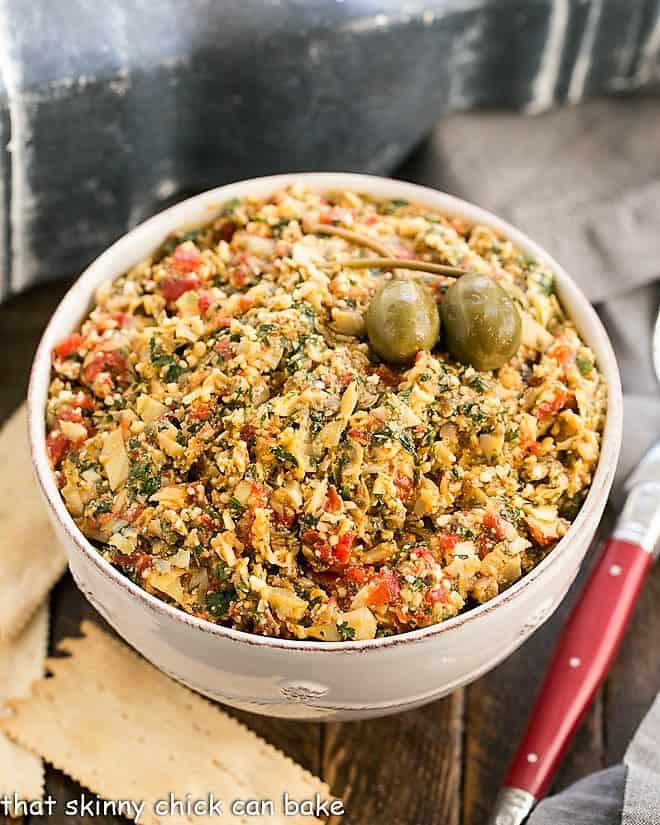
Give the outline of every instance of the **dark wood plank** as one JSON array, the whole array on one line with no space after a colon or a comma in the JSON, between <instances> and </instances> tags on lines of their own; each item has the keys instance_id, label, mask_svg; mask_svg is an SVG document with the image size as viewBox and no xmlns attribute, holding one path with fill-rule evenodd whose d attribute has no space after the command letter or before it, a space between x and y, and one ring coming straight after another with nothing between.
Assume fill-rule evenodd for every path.
<instances>
[{"instance_id":1,"label":"dark wood plank","mask_svg":"<svg viewBox=\"0 0 660 825\"><path fill-rule=\"evenodd\" d=\"M0 306L0 350L3 354L2 365L2 379L0 383L0 420L4 420L25 398L32 359L42 332L45 327L52 312L67 288L68 283L59 281L54 283L36 287Z\"/></svg>"},{"instance_id":2,"label":"dark wood plank","mask_svg":"<svg viewBox=\"0 0 660 825\"><path fill-rule=\"evenodd\" d=\"M346 813L342 820L345 825L364 825L381 822L393 825L460 825L461 756L463 725L463 691L457 692L424 708L380 719L346 723L330 723L326 725L322 762L322 776L344 800Z\"/></svg>"},{"instance_id":3,"label":"dark wood plank","mask_svg":"<svg viewBox=\"0 0 660 825\"><path fill-rule=\"evenodd\" d=\"M626 637L606 683L604 712L605 719L606 757L607 764L613 764L621 760L628 744L639 724L649 709L660 687L660 568L656 565L646 581L635 609Z\"/></svg>"},{"instance_id":4,"label":"dark wood plank","mask_svg":"<svg viewBox=\"0 0 660 825\"><path fill-rule=\"evenodd\" d=\"M316 776L321 776L321 758L322 724L317 722L302 722L268 717L224 707L221 708L228 713L238 719L274 746L278 748Z\"/></svg>"},{"instance_id":5,"label":"dark wood plank","mask_svg":"<svg viewBox=\"0 0 660 825\"><path fill-rule=\"evenodd\" d=\"M595 554L591 554L572 589L553 617L507 660L493 671L467 688L465 734L463 808L463 825L483 825L487 822L496 796L522 733L537 690L563 624L595 560ZM559 789L580 776L602 767L604 763L603 713L597 702L587 715L562 763L551 792Z\"/></svg>"}]
</instances>

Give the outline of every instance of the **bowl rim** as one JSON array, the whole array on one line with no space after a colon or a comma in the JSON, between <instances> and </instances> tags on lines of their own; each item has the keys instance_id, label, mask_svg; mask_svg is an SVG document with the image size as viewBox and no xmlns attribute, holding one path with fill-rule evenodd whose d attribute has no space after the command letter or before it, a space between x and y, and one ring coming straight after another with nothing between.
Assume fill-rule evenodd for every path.
<instances>
[{"instance_id":1,"label":"bowl rim","mask_svg":"<svg viewBox=\"0 0 660 825\"><path fill-rule=\"evenodd\" d=\"M490 212L465 200L426 186L385 177L346 172L296 172L242 180L211 189L186 199L156 214L126 233L92 261L73 283L55 309L42 335L32 364L28 392L28 424L30 449L35 474L52 516L78 550L105 578L137 599L153 613L162 615L202 632L244 645L294 651L337 653L349 651L369 652L404 644L418 643L452 632L493 612L513 599L571 551L574 537L601 514L614 476L622 438L623 401L619 371L610 340L591 304L577 285L556 260L523 232ZM198 618L151 595L107 562L81 532L66 509L52 473L45 448L45 424L43 411L49 385L52 346L62 333L55 331L69 314L77 320L63 325L73 331L89 308L89 300L74 313L72 308L80 303L79 294L89 290L88 282L112 280L129 267L113 265L113 261L158 232L161 238L179 227L203 222L204 218L190 220L190 214L207 211L209 221L225 200L252 194L260 196L297 182L315 190L351 189L384 198L402 197L410 201L424 204L443 213L488 226L512 241L524 251L544 261L554 272L563 305L579 306L586 323L576 324L579 333L599 350L598 365L607 382L607 411L598 464L588 493L578 514L565 535L539 564L491 600L443 622L392 636L360 641L334 642L280 639L233 629ZM136 265L149 251L137 255Z\"/></svg>"}]
</instances>

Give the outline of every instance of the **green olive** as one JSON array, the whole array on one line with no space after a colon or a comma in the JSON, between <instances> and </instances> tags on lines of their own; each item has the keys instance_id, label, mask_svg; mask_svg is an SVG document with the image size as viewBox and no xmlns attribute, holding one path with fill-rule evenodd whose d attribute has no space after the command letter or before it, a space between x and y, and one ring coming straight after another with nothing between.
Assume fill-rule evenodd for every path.
<instances>
[{"instance_id":1,"label":"green olive","mask_svg":"<svg viewBox=\"0 0 660 825\"><path fill-rule=\"evenodd\" d=\"M462 363L471 365L479 370L498 369L514 356L520 346L521 332L521 317L513 301L506 291L487 275L476 273L468 273L455 281L446 292L441 305L441 314L445 332L447 348Z\"/></svg>"},{"instance_id":2,"label":"green olive","mask_svg":"<svg viewBox=\"0 0 660 825\"><path fill-rule=\"evenodd\" d=\"M430 289L423 284L411 279L395 279L383 284L372 298L365 316L367 334L373 350L384 360L393 364L408 364L420 350L431 350L437 341L440 333L440 320L438 308Z\"/></svg>"}]
</instances>

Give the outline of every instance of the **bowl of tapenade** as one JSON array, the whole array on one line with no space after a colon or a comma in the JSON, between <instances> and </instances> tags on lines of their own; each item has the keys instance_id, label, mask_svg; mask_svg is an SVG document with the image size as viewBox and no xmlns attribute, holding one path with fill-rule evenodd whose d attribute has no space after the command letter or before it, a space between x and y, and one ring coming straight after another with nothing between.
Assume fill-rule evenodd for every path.
<instances>
[{"instance_id":1,"label":"bowl of tapenade","mask_svg":"<svg viewBox=\"0 0 660 825\"><path fill-rule=\"evenodd\" d=\"M63 300L44 336L33 370L30 397L31 435L37 471L67 549L75 579L105 617L141 652L172 675L221 701L268 713L308 717L374 715L425 702L486 670L514 648L551 613L574 577L605 504L619 448L621 408L619 379L611 347L596 315L575 284L548 255L511 226L467 203L411 184L359 175L311 174L258 179L213 190L169 209L129 233L88 268Z\"/></svg>"}]
</instances>

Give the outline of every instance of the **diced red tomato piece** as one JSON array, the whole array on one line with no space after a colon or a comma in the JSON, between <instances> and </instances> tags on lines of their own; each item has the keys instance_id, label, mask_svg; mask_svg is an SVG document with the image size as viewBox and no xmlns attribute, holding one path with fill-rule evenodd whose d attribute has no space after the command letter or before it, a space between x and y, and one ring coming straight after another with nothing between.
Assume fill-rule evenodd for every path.
<instances>
[{"instance_id":1,"label":"diced red tomato piece","mask_svg":"<svg viewBox=\"0 0 660 825\"><path fill-rule=\"evenodd\" d=\"M336 561L340 564L346 564L350 558L351 550L356 537L353 533L345 533L340 538L337 544L333 549L333 554Z\"/></svg>"},{"instance_id":2,"label":"diced red tomato piece","mask_svg":"<svg viewBox=\"0 0 660 825\"><path fill-rule=\"evenodd\" d=\"M46 446L51 463L53 467L57 467L65 456L71 449L72 445L69 439L61 433L57 431L50 432L46 439Z\"/></svg>"},{"instance_id":3,"label":"diced red tomato piece","mask_svg":"<svg viewBox=\"0 0 660 825\"><path fill-rule=\"evenodd\" d=\"M482 534L479 538L477 543L479 555L480 559L482 559L491 552L494 546L494 541L486 534Z\"/></svg>"},{"instance_id":4,"label":"diced red tomato piece","mask_svg":"<svg viewBox=\"0 0 660 825\"><path fill-rule=\"evenodd\" d=\"M103 372L108 372L114 375L121 383L126 380L128 373L128 367L126 359L118 350L98 352L83 370L83 378L86 383L92 384L98 375Z\"/></svg>"},{"instance_id":5,"label":"diced red tomato piece","mask_svg":"<svg viewBox=\"0 0 660 825\"><path fill-rule=\"evenodd\" d=\"M425 562L430 568L438 564L438 560L430 548L422 545L411 549L411 558L413 559L417 558Z\"/></svg>"},{"instance_id":6,"label":"diced red tomato piece","mask_svg":"<svg viewBox=\"0 0 660 825\"><path fill-rule=\"evenodd\" d=\"M319 584L325 587L326 589L331 590L335 588L340 574L330 571L311 571L312 578Z\"/></svg>"},{"instance_id":7,"label":"diced red tomato piece","mask_svg":"<svg viewBox=\"0 0 660 825\"><path fill-rule=\"evenodd\" d=\"M368 444L370 440L369 432L355 428L351 428L346 432L350 438L363 444Z\"/></svg>"},{"instance_id":8,"label":"diced red tomato piece","mask_svg":"<svg viewBox=\"0 0 660 825\"><path fill-rule=\"evenodd\" d=\"M204 526L211 530L217 530L220 526L218 522L214 519L207 513L201 513L200 520Z\"/></svg>"},{"instance_id":9,"label":"diced red tomato piece","mask_svg":"<svg viewBox=\"0 0 660 825\"><path fill-rule=\"evenodd\" d=\"M172 262L173 266L177 272L184 274L196 271L201 262L201 257L200 253L192 243L188 242L183 244L178 245L174 251L172 258Z\"/></svg>"},{"instance_id":10,"label":"diced red tomato piece","mask_svg":"<svg viewBox=\"0 0 660 825\"><path fill-rule=\"evenodd\" d=\"M344 575L345 579L356 584L361 585L365 584L368 580L370 576L370 572L366 567L352 566L348 566Z\"/></svg>"},{"instance_id":11,"label":"diced red tomato piece","mask_svg":"<svg viewBox=\"0 0 660 825\"><path fill-rule=\"evenodd\" d=\"M68 408L58 413L57 418L58 421L67 421L75 423L82 423L83 417L80 411L72 408Z\"/></svg>"},{"instance_id":12,"label":"diced red tomato piece","mask_svg":"<svg viewBox=\"0 0 660 825\"><path fill-rule=\"evenodd\" d=\"M133 523L141 514L145 510L145 506L138 502L134 502L122 512L122 517L126 519L129 523Z\"/></svg>"},{"instance_id":13,"label":"diced red tomato piece","mask_svg":"<svg viewBox=\"0 0 660 825\"><path fill-rule=\"evenodd\" d=\"M115 563L125 567L132 567L136 572L141 573L146 569L151 567L153 563L153 559L151 555L140 551L136 551L130 554L125 554L117 553L114 558Z\"/></svg>"},{"instance_id":14,"label":"diced red tomato piece","mask_svg":"<svg viewBox=\"0 0 660 825\"><path fill-rule=\"evenodd\" d=\"M168 304L172 304L176 302L181 295L188 291L196 289L200 283L197 275L189 275L182 277L169 277L164 279L161 284L161 291L163 296Z\"/></svg>"},{"instance_id":15,"label":"diced red tomato piece","mask_svg":"<svg viewBox=\"0 0 660 825\"><path fill-rule=\"evenodd\" d=\"M74 397L71 402L72 406L77 408L86 410L90 411L94 409L94 401L90 396L83 392L78 392Z\"/></svg>"},{"instance_id":16,"label":"diced red tomato piece","mask_svg":"<svg viewBox=\"0 0 660 825\"><path fill-rule=\"evenodd\" d=\"M340 511L342 506L342 498L338 494L334 486L330 486L328 490L325 506L326 511L332 513L336 513Z\"/></svg>"},{"instance_id":17,"label":"diced red tomato piece","mask_svg":"<svg viewBox=\"0 0 660 825\"><path fill-rule=\"evenodd\" d=\"M389 603L395 600L400 594L400 584L396 574L388 570L381 570L374 579L367 600L369 605L376 606L381 606Z\"/></svg>"},{"instance_id":18,"label":"diced red tomato piece","mask_svg":"<svg viewBox=\"0 0 660 825\"><path fill-rule=\"evenodd\" d=\"M247 279L247 274L243 268L237 268L231 273L230 278L232 285L238 288L242 288L245 284Z\"/></svg>"},{"instance_id":19,"label":"diced red tomato piece","mask_svg":"<svg viewBox=\"0 0 660 825\"><path fill-rule=\"evenodd\" d=\"M245 441L249 445L254 444L256 434L256 430L253 426L249 425L245 425L240 429L240 434L241 440Z\"/></svg>"},{"instance_id":20,"label":"diced red tomato piece","mask_svg":"<svg viewBox=\"0 0 660 825\"><path fill-rule=\"evenodd\" d=\"M65 358L75 353L81 347L83 339L79 333L73 333L56 344L53 350L54 356L58 358Z\"/></svg>"},{"instance_id":21,"label":"diced red tomato piece","mask_svg":"<svg viewBox=\"0 0 660 825\"><path fill-rule=\"evenodd\" d=\"M196 401L191 407L189 413L189 417L195 421L205 420L210 416L212 409L210 402Z\"/></svg>"},{"instance_id":22,"label":"diced red tomato piece","mask_svg":"<svg viewBox=\"0 0 660 825\"><path fill-rule=\"evenodd\" d=\"M252 308L254 304L254 299L247 295L242 295L239 299L239 309L241 312L245 312Z\"/></svg>"},{"instance_id":23,"label":"diced red tomato piece","mask_svg":"<svg viewBox=\"0 0 660 825\"><path fill-rule=\"evenodd\" d=\"M560 342L558 342L548 349L546 354L555 359L560 365L564 374L565 375L569 366L575 363L576 359L576 352L567 345Z\"/></svg>"},{"instance_id":24,"label":"diced red tomato piece","mask_svg":"<svg viewBox=\"0 0 660 825\"><path fill-rule=\"evenodd\" d=\"M490 511L485 514L483 521L484 526L491 530L498 541L501 541L505 536L505 534L500 515L494 511Z\"/></svg>"},{"instance_id":25,"label":"diced red tomato piece","mask_svg":"<svg viewBox=\"0 0 660 825\"><path fill-rule=\"evenodd\" d=\"M561 410L566 404L570 397L569 393L561 391L558 391L552 399L542 402L535 407L534 413L537 418L545 418L555 414Z\"/></svg>"},{"instance_id":26,"label":"diced red tomato piece","mask_svg":"<svg viewBox=\"0 0 660 825\"><path fill-rule=\"evenodd\" d=\"M431 590L426 593L425 598L428 602L432 603L446 603L448 599L449 591L443 586L438 587L438 588Z\"/></svg>"},{"instance_id":27,"label":"diced red tomato piece","mask_svg":"<svg viewBox=\"0 0 660 825\"><path fill-rule=\"evenodd\" d=\"M251 490L249 500L250 507L264 507L268 501L269 495L269 489L267 486L256 481L251 481Z\"/></svg>"},{"instance_id":28,"label":"diced red tomato piece","mask_svg":"<svg viewBox=\"0 0 660 825\"><path fill-rule=\"evenodd\" d=\"M319 532L315 530L305 530L300 534L300 538L303 543L309 546L313 547L322 540Z\"/></svg>"},{"instance_id":29,"label":"diced red tomato piece","mask_svg":"<svg viewBox=\"0 0 660 825\"><path fill-rule=\"evenodd\" d=\"M469 228L469 224L465 220L461 218L453 218L450 220L450 224L454 230L458 233L463 235L467 233Z\"/></svg>"},{"instance_id":30,"label":"diced red tomato piece","mask_svg":"<svg viewBox=\"0 0 660 825\"><path fill-rule=\"evenodd\" d=\"M117 322L120 328L128 327L133 325L133 320L132 316L122 312L112 313L111 318Z\"/></svg>"},{"instance_id":31,"label":"diced red tomato piece","mask_svg":"<svg viewBox=\"0 0 660 825\"><path fill-rule=\"evenodd\" d=\"M332 224L336 221L340 222L343 221L350 222L353 218L355 214L355 209L351 208L336 206L334 206L319 214L318 222L322 224Z\"/></svg>"},{"instance_id":32,"label":"diced red tomato piece","mask_svg":"<svg viewBox=\"0 0 660 825\"><path fill-rule=\"evenodd\" d=\"M318 531L314 530L305 530L300 537L302 542L312 548L318 555L321 561L328 563L332 562L333 554L330 545L326 542Z\"/></svg>"},{"instance_id":33,"label":"diced red tomato piece","mask_svg":"<svg viewBox=\"0 0 660 825\"><path fill-rule=\"evenodd\" d=\"M458 542L459 538L458 534L451 532L441 532L438 536L440 547L444 550L453 550Z\"/></svg>"},{"instance_id":34,"label":"diced red tomato piece","mask_svg":"<svg viewBox=\"0 0 660 825\"><path fill-rule=\"evenodd\" d=\"M529 524L528 528L531 536L536 543L542 546L550 544L558 538L557 534L554 532L545 532L539 529L533 524Z\"/></svg>"},{"instance_id":35,"label":"diced red tomato piece","mask_svg":"<svg viewBox=\"0 0 660 825\"><path fill-rule=\"evenodd\" d=\"M399 493L399 497L403 500L407 499L411 494L414 484L412 479L399 471L396 471L394 478L394 483Z\"/></svg>"},{"instance_id":36,"label":"diced red tomato piece","mask_svg":"<svg viewBox=\"0 0 660 825\"><path fill-rule=\"evenodd\" d=\"M525 434L521 434L520 439L520 446L523 451L527 451L535 455L538 455L540 451L540 443L535 440L530 440Z\"/></svg>"},{"instance_id":37,"label":"diced red tomato piece","mask_svg":"<svg viewBox=\"0 0 660 825\"><path fill-rule=\"evenodd\" d=\"M400 383L401 377L386 365L381 365L372 371L373 373L378 375L384 384L389 387L395 387Z\"/></svg>"},{"instance_id":38,"label":"diced red tomato piece","mask_svg":"<svg viewBox=\"0 0 660 825\"><path fill-rule=\"evenodd\" d=\"M275 512L274 515L275 522L289 529L296 523L297 519L297 513L290 513L285 511L281 513Z\"/></svg>"},{"instance_id":39,"label":"diced red tomato piece","mask_svg":"<svg viewBox=\"0 0 660 825\"><path fill-rule=\"evenodd\" d=\"M219 353L223 360L228 360L233 357L233 351L230 341L225 337L221 337L218 341L215 348L218 353Z\"/></svg>"},{"instance_id":40,"label":"diced red tomato piece","mask_svg":"<svg viewBox=\"0 0 660 825\"><path fill-rule=\"evenodd\" d=\"M198 301L198 307L200 314L205 314L208 310L211 304L211 297L208 293L204 292L199 296Z\"/></svg>"}]
</instances>

